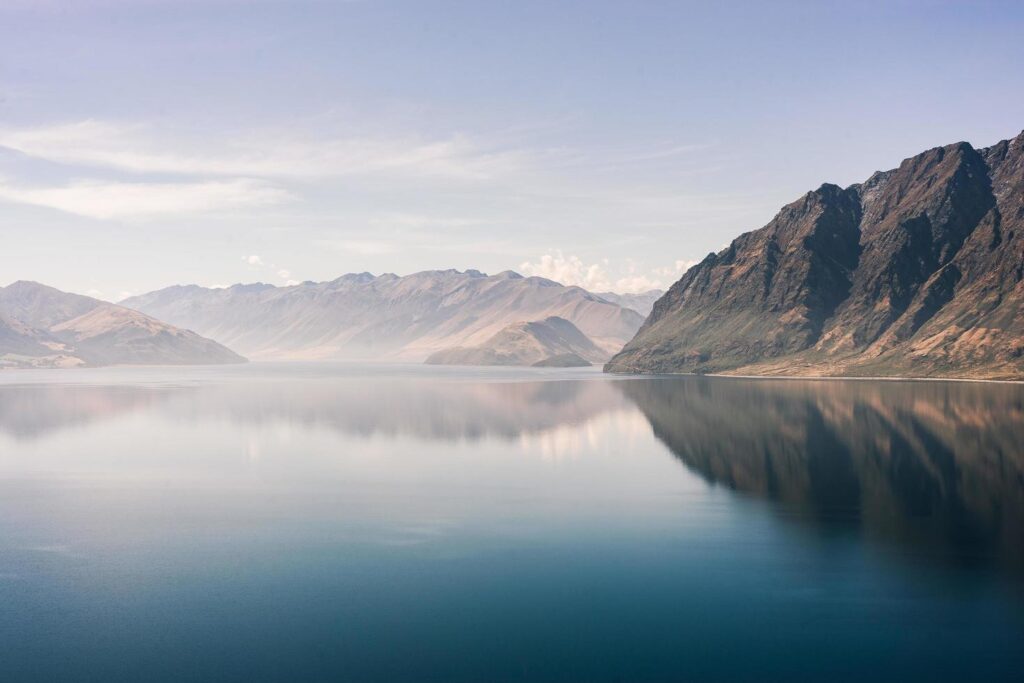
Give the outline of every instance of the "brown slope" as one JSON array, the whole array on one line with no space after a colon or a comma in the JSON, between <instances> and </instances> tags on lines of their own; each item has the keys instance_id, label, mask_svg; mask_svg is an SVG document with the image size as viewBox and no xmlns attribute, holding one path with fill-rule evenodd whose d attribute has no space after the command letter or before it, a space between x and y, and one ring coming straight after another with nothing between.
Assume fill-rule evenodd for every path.
<instances>
[{"instance_id":1,"label":"brown slope","mask_svg":"<svg viewBox=\"0 0 1024 683\"><path fill-rule=\"evenodd\" d=\"M116 364L208 364L245 362L243 358L217 343L132 310L88 297L67 293L38 283L20 281L0 289L0 364L31 366L107 365Z\"/></svg>"},{"instance_id":2,"label":"brown slope","mask_svg":"<svg viewBox=\"0 0 1024 683\"><path fill-rule=\"evenodd\" d=\"M897 169L877 174L861 185L823 195L827 186L786 207L766 228L744 235L691 270L659 302L639 333L607 367L612 371L665 372L726 372L759 374L892 375L1024 378L1021 304L1024 299L1021 241L1024 133L1015 139L978 151L964 143L936 148L904 161ZM855 206L844 209L837 197L849 198ZM835 236L832 240L817 239L822 234Z\"/></svg>"},{"instance_id":3,"label":"brown slope","mask_svg":"<svg viewBox=\"0 0 1024 683\"><path fill-rule=\"evenodd\" d=\"M553 316L540 321L520 322L506 327L480 345L445 349L432 354L425 360L428 365L532 365L559 358L564 362L568 361L570 356L577 359L577 364L585 364L589 361L601 362L608 358L608 354L597 346L573 324L565 319Z\"/></svg>"}]
</instances>

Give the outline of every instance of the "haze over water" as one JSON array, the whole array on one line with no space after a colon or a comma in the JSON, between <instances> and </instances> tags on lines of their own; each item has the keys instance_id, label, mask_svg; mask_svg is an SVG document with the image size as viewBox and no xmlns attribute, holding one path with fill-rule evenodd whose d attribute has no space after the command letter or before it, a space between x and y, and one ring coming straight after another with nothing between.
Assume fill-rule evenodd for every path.
<instances>
[{"instance_id":1,"label":"haze over water","mask_svg":"<svg viewBox=\"0 0 1024 683\"><path fill-rule=\"evenodd\" d=\"M757 380L694 377L610 378L593 371L256 364L229 368L0 372L0 680L664 681L693 680L1015 680L1024 664L1024 386L936 382Z\"/></svg>"}]
</instances>

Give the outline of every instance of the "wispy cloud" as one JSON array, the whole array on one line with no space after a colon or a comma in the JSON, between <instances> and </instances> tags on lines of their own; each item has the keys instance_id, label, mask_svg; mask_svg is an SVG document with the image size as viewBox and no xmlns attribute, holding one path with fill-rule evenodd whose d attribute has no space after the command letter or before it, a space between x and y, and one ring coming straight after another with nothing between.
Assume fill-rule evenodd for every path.
<instances>
[{"instance_id":1,"label":"wispy cloud","mask_svg":"<svg viewBox=\"0 0 1024 683\"><path fill-rule=\"evenodd\" d=\"M521 168L527 163L528 154L520 150L488 145L463 134L455 134L438 139L354 137L350 138L328 137L309 138L279 131L261 131L228 137L213 143L208 139L198 143L146 125L87 120L40 127L0 129L0 145L34 158L69 165L101 168L138 173L153 173L210 176L238 176L270 178L323 178L380 173L401 173L419 177L428 176L473 180L485 179Z\"/></svg>"},{"instance_id":2,"label":"wispy cloud","mask_svg":"<svg viewBox=\"0 0 1024 683\"><path fill-rule=\"evenodd\" d=\"M104 219L132 217L139 218L188 213L244 209L282 203L293 198L292 193L261 180L240 178L235 179L172 183L128 182L89 180L77 180L61 186L39 187L25 187L0 181L0 199L50 208L91 218Z\"/></svg>"}]
</instances>

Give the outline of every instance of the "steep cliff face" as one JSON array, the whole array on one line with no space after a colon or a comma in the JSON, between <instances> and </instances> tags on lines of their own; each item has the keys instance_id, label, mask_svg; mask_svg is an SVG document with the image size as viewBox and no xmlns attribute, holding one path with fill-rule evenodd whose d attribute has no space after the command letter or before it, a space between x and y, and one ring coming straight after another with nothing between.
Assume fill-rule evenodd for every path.
<instances>
[{"instance_id":1,"label":"steep cliff face","mask_svg":"<svg viewBox=\"0 0 1024 683\"><path fill-rule=\"evenodd\" d=\"M738 237L728 248L696 265L659 300L638 335L606 366L611 372L731 372L739 374L892 375L968 377L1024 377L1024 302L1022 230L1024 225L1024 132L1016 138L979 151L964 143L936 148L904 161L897 169L875 174L862 184L843 189L827 184L786 207L765 227Z\"/></svg>"}]
</instances>

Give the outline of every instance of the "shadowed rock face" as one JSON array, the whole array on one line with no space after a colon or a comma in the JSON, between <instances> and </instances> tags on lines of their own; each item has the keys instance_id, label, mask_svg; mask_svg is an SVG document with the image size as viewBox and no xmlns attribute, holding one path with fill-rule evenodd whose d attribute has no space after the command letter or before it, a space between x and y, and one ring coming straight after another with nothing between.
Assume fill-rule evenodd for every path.
<instances>
[{"instance_id":1,"label":"shadowed rock face","mask_svg":"<svg viewBox=\"0 0 1024 683\"><path fill-rule=\"evenodd\" d=\"M789 521L808 521L824 530L841 526L893 548L909 548L923 560L994 556L1019 571L1024 568L1024 390L1020 386L937 382L848 382L681 377L623 381L612 383L642 409L657 436L689 468L708 482L773 502ZM963 552L973 546L986 552Z\"/></svg>"},{"instance_id":2,"label":"shadowed rock face","mask_svg":"<svg viewBox=\"0 0 1024 683\"><path fill-rule=\"evenodd\" d=\"M658 302L638 334L606 367L617 372L720 372L742 374L897 375L999 378L1024 378L1024 232L1024 132L1016 138L979 151L964 143L936 148L904 161L897 169L875 174L862 184L843 189L828 184L785 207L765 228L738 237L728 248L692 268Z\"/></svg>"},{"instance_id":3,"label":"shadowed rock face","mask_svg":"<svg viewBox=\"0 0 1024 683\"><path fill-rule=\"evenodd\" d=\"M17 282L0 289L0 366L61 367L88 365L96 366L118 364L208 364L245 362L243 358L217 343L187 330L177 328L133 310L88 297L67 293L33 282Z\"/></svg>"}]
</instances>

